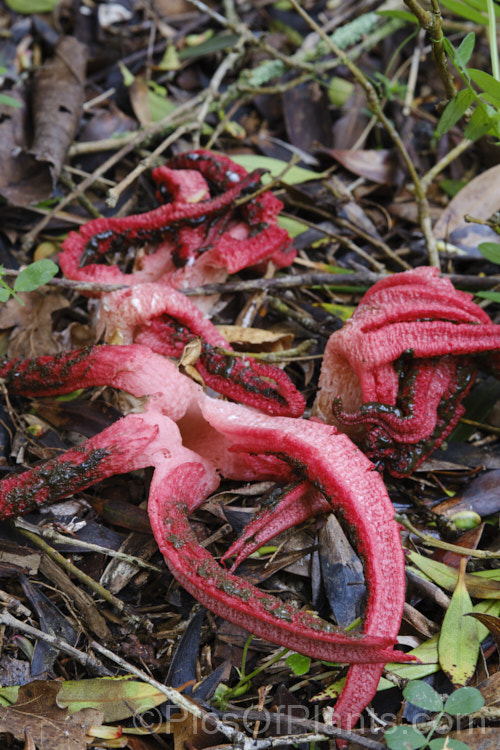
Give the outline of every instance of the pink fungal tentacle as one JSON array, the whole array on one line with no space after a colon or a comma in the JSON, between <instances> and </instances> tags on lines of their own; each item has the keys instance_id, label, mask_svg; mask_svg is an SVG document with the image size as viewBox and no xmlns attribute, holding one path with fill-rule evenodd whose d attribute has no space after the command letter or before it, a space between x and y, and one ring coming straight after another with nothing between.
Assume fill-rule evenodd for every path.
<instances>
[{"instance_id":1,"label":"pink fungal tentacle","mask_svg":"<svg viewBox=\"0 0 500 750\"><path fill-rule=\"evenodd\" d=\"M440 359L419 360L410 364L406 379L410 383L398 395L399 406L392 406L369 402L363 403L357 412L348 413L341 410L341 399L334 399L332 406L334 416L343 424L373 424L382 427L388 436L403 443L416 443L427 438L435 431L438 420L438 410L442 400L451 396L450 382L457 386L455 379L458 363L457 357L447 356ZM472 376L467 385L472 386Z\"/></svg>"},{"instance_id":2,"label":"pink fungal tentacle","mask_svg":"<svg viewBox=\"0 0 500 750\"><path fill-rule=\"evenodd\" d=\"M207 386L231 399L272 414L300 417L305 409L305 401L284 371L274 366L259 362L249 357L244 358L233 355L231 346L210 321L185 296L166 285L145 284L109 294L103 300L100 313L101 323L105 326L107 340L118 340L128 343L134 341L166 356L181 358L187 344L200 336L199 356L194 364Z\"/></svg>"},{"instance_id":3,"label":"pink fungal tentacle","mask_svg":"<svg viewBox=\"0 0 500 750\"><path fill-rule=\"evenodd\" d=\"M195 262L203 254L209 254L211 266L225 267L231 272L269 260L279 267L289 265L296 257L288 233L277 225L277 215L284 205L268 192L251 199L235 211L235 200L260 188L261 169L250 174L227 158L201 150L170 159L169 166L152 170L162 200L168 192L174 199L146 213L120 218L100 218L89 222L77 232L71 232L63 244L63 251L60 255L61 268L68 278L86 281L132 285L154 281L163 283L169 279L178 285L182 283L182 273L175 270ZM207 179L215 189L216 197L210 197ZM120 258L126 267L120 269L116 258Z\"/></svg>"},{"instance_id":4,"label":"pink fungal tentacle","mask_svg":"<svg viewBox=\"0 0 500 750\"><path fill-rule=\"evenodd\" d=\"M394 522L394 512L383 483L371 464L346 437L331 427L317 423L277 418L270 419L257 414L240 423L230 404L206 402L201 406L205 417L216 429L230 440L232 450L276 455L288 463L298 475L308 479L334 509L340 510L345 521L355 532L357 550L364 560L368 594L363 633L373 635L389 635L394 644L396 640L405 596L404 560L400 542L398 525ZM376 690L373 681L366 686L366 690L353 691L340 705L341 714L336 712L337 719L342 726L346 721L351 727ZM347 685L352 686L355 681L351 678Z\"/></svg>"},{"instance_id":5,"label":"pink fungal tentacle","mask_svg":"<svg viewBox=\"0 0 500 750\"><path fill-rule=\"evenodd\" d=\"M219 483L212 462L182 446L178 427L156 409L152 408L143 415L129 415L82 446L46 465L48 471L33 470L0 484L0 493L3 508L10 507L17 513L27 508L38 496L39 502L54 501L115 473L151 465L155 467L149 505L153 529L160 546L175 576L204 603L216 612L276 642L303 651L319 658L339 659L351 662L375 663L390 660L407 661L405 654L393 654L389 647L392 642L385 633L352 635L344 633L306 613L300 612L233 576L216 564L209 554L197 541L189 527L188 514ZM49 386L51 391L68 388L66 380L82 367L83 354L68 362L57 361L57 375ZM16 384L18 391L27 391L30 374L36 387L40 385L36 367L17 362L23 379L12 377L16 366L10 368L11 382ZM127 366L137 353L141 354L141 346L117 348L122 357L129 349L129 357L123 359L116 373L122 385L132 386L127 377ZM113 347L103 347L96 351L90 351L91 365L109 366L108 352ZM86 385L92 380L96 367L91 367L79 375ZM245 420L245 410L237 406L232 415ZM133 382L133 387L142 391L144 384L140 379ZM47 369L48 359L43 358L43 367ZM105 362L97 362L104 353ZM203 404L208 401L198 393Z\"/></svg>"},{"instance_id":6,"label":"pink fungal tentacle","mask_svg":"<svg viewBox=\"0 0 500 750\"><path fill-rule=\"evenodd\" d=\"M331 512L331 506L325 498L306 481L291 487L277 487L252 520L245 528L240 536L228 549L221 558L223 562L236 555L230 571L233 571L250 555L273 538L284 531L300 524L317 515Z\"/></svg>"},{"instance_id":7,"label":"pink fungal tentacle","mask_svg":"<svg viewBox=\"0 0 500 750\"><path fill-rule=\"evenodd\" d=\"M485 352L489 352L493 363L500 348L500 327L492 323L484 311L473 302L470 295L456 290L448 280L439 277L437 269L420 268L392 276L376 284L364 295L351 320L331 336L326 347L315 405L312 411L326 421L347 426L368 425L367 430L350 433L362 444L368 456L380 467L384 467L395 476L404 476L412 472L451 432L463 412L461 402L470 389Z\"/></svg>"},{"instance_id":8,"label":"pink fungal tentacle","mask_svg":"<svg viewBox=\"0 0 500 750\"><path fill-rule=\"evenodd\" d=\"M127 346L116 346L110 345L94 346L31 359L0 359L0 375L4 380L7 389L10 394L38 397L66 394L84 388L109 385L126 391L137 397L150 396L148 407L155 408L175 420L181 419L198 392L198 386L180 373L174 363L144 346L138 344Z\"/></svg>"},{"instance_id":9,"label":"pink fungal tentacle","mask_svg":"<svg viewBox=\"0 0 500 750\"><path fill-rule=\"evenodd\" d=\"M186 486L193 495L193 473L189 465L182 465L173 473L158 471L153 478L150 495L149 510L152 528L167 564L179 582L199 601L217 614L261 637L317 658L340 660L348 662L377 663L394 659L404 662L412 660L401 652L394 652L390 649L391 639L384 633L379 635L363 634L348 634L318 618L299 610L260 590L222 568L204 547L199 544L189 524L186 500Z\"/></svg>"},{"instance_id":10,"label":"pink fungal tentacle","mask_svg":"<svg viewBox=\"0 0 500 750\"><path fill-rule=\"evenodd\" d=\"M69 278L85 281L99 281L103 283L119 283L131 285L147 281L156 281L167 272L174 270L176 266L183 265L190 257L194 257L216 241L219 232L218 225L231 210L233 202L247 189L255 189L260 180L260 174L250 174L216 198L196 203L188 203L181 201L165 204L146 213L119 218L99 218L86 223L78 232L71 232L63 244L63 251L59 257L63 272ZM157 248L152 255L146 255L141 261L143 270L136 269L132 273L122 272L116 263L106 266L100 264L108 254L122 253L142 245L149 245Z\"/></svg>"}]
</instances>

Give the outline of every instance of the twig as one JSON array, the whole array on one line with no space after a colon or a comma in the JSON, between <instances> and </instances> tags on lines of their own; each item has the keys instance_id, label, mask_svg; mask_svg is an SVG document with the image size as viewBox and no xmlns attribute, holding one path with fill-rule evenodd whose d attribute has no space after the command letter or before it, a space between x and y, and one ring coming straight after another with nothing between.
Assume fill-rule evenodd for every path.
<instances>
[{"instance_id":1,"label":"twig","mask_svg":"<svg viewBox=\"0 0 500 750\"><path fill-rule=\"evenodd\" d=\"M146 683L154 687L177 706L200 719L209 719L219 731L235 743L235 747L241 748L241 750L253 750L256 746L249 743L248 738L236 728L227 724L220 720L216 714L206 710L200 705L193 700L171 687L165 685L157 681L145 672L139 669L108 649L96 642L92 642L91 647L104 656L118 665L125 671L136 676Z\"/></svg>"},{"instance_id":2,"label":"twig","mask_svg":"<svg viewBox=\"0 0 500 750\"><path fill-rule=\"evenodd\" d=\"M28 523L22 517L15 520L16 528L25 530L42 537L56 544L63 544L98 553L122 560L132 565L158 573L162 572L160 568L137 557L125 553L88 542L83 541L76 538L64 535L49 527L42 527Z\"/></svg>"},{"instance_id":3,"label":"twig","mask_svg":"<svg viewBox=\"0 0 500 750\"><path fill-rule=\"evenodd\" d=\"M22 250L26 252L31 249L39 233L45 228L52 218L58 214L60 210L70 203L94 183L96 179L105 173L138 145L174 124L180 116L185 116L203 100L204 93L177 107L175 111L156 123L143 130L138 131L119 151L112 155L91 174L79 184L77 190L65 196L30 232L25 235L22 245Z\"/></svg>"},{"instance_id":4,"label":"twig","mask_svg":"<svg viewBox=\"0 0 500 750\"><path fill-rule=\"evenodd\" d=\"M121 600L113 595L98 582L86 574L68 560L59 552L37 535L23 528L14 521L14 524L23 535L69 573L75 577L83 584L87 586L95 593L119 611L129 621L137 622L140 618L129 611L129 607Z\"/></svg>"},{"instance_id":5,"label":"twig","mask_svg":"<svg viewBox=\"0 0 500 750\"><path fill-rule=\"evenodd\" d=\"M296 0L289 1L303 19L309 24L311 28L317 31L329 48L349 70L364 91L368 106L389 135L401 155L412 181L418 207L419 221L426 243L430 265L440 268L440 263L436 240L432 233L432 226L428 201L412 159L396 129L383 110L374 87L359 68L331 39L324 31L299 4Z\"/></svg>"},{"instance_id":6,"label":"twig","mask_svg":"<svg viewBox=\"0 0 500 750\"><path fill-rule=\"evenodd\" d=\"M148 156L141 160L137 166L119 183L108 191L106 202L109 207L115 207L123 191L138 178L141 174L152 166L155 162L158 156L166 150L170 145L181 137L185 133L196 129L198 124L191 122L180 126L165 139Z\"/></svg>"},{"instance_id":7,"label":"twig","mask_svg":"<svg viewBox=\"0 0 500 750\"><path fill-rule=\"evenodd\" d=\"M485 550L478 550L464 547L439 540L429 534L422 532L414 526L404 514L396 514L395 518L397 522L401 524L409 531L420 539L424 544L461 555L473 557L480 559L500 559L500 552L493 552Z\"/></svg>"},{"instance_id":8,"label":"twig","mask_svg":"<svg viewBox=\"0 0 500 750\"><path fill-rule=\"evenodd\" d=\"M432 167L421 179L421 184L426 191L435 177L439 174L474 143L474 141L464 138Z\"/></svg>"},{"instance_id":9,"label":"twig","mask_svg":"<svg viewBox=\"0 0 500 750\"><path fill-rule=\"evenodd\" d=\"M432 0L432 11L425 10L416 0L404 0L405 3L415 16L419 22L421 26L429 35L432 46L432 55L442 82L445 89L446 97L451 100L456 96L456 90L453 79L448 66L446 55L444 50L441 12L437 0Z\"/></svg>"},{"instance_id":10,"label":"twig","mask_svg":"<svg viewBox=\"0 0 500 750\"><path fill-rule=\"evenodd\" d=\"M206 97L197 115L196 122L198 129L195 135L195 140L194 144L195 148L199 148L202 128L211 105L212 104L225 76L233 67L239 59L242 53L242 49L244 44L244 39L241 38L236 45L236 49L227 56L223 60L215 72L206 91Z\"/></svg>"},{"instance_id":11,"label":"twig","mask_svg":"<svg viewBox=\"0 0 500 750\"><path fill-rule=\"evenodd\" d=\"M8 613L8 612L4 611L0 613L0 624L38 639L69 655L91 671L99 676L114 676L112 672L104 666L100 660L75 648L60 638L44 632L19 620Z\"/></svg>"}]
</instances>

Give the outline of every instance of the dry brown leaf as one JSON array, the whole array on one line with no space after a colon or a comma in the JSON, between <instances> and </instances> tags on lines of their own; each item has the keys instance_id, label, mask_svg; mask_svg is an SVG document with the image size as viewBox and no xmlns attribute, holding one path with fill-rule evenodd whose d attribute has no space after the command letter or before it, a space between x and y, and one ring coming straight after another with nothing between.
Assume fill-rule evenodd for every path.
<instances>
[{"instance_id":1,"label":"dry brown leaf","mask_svg":"<svg viewBox=\"0 0 500 750\"><path fill-rule=\"evenodd\" d=\"M479 242L498 242L499 237L490 227L468 223L464 219L465 214L481 220L486 220L500 209L500 164L487 170L470 181L450 202L435 225L433 231L434 236L438 239L446 239L453 245L473 250Z\"/></svg>"},{"instance_id":2,"label":"dry brown leaf","mask_svg":"<svg viewBox=\"0 0 500 750\"><path fill-rule=\"evenodd\" d=\"M80 121L83 102L83 85L86 63L86 47L73 37L62 37L58 43L53 57L37 70L33 87L33 99L30 107L25 101L23 107L15 108L4 105L0 110L2 121L0 125L0 158L2 165L0 176L0 192L11 204L23 206L43 200L50 196L68 149L73 139ZM34 132L33 138L27 113L29 108L32 113ZM27 95L14 92L14 96L21 101L25 100Z\"/></svg>"},{"instance_id":3,"label":"dry brown leaf","mask_svg":"<svg viewBox=\"0 0 500 750\"><path fill-rule=\"evenodd\" d=\"M497 672L482 682L477 686L484 698L486 706L500 706L500 672Z\"/></svg>"},{"instance_id":4,"label":"dry brown leaf","mask_svg":"<svg viewBox=\"0 0 500 750\"><path fill-rule=\"evenodd\" d=\"M0 329L12 329L10 336L8 348L8 354L10 358L19 357L26 358L46 354L50 354L59 352L59 347L53 335L52 312L69 306L69 302L63 295L56 291L49 291L45 288L41 288L33 292L18 294L25 306L20 305L16 299L10 298L0 309Z\"/></svg>"},{"instance_id":5,"label":"dry brown leaf","mask_svg":"<svg viewBox=\"0 0 500 750\"><path fill-rule=\"evenodd\" d=\"M355 174L377 183L382 184L394 184L395 177L398 167L397 161L393 151L388 149L376 150L331 149L326 152L329 154L347 169Z\"/></svg>"},{"instance_id":6,"label":"dry brown leaf","mask_svg":"<svg viewBox=\"0 0 500 750\"><path fill-rule=\"evenodd\" d=\"M470 750L497 750L500 736L500 731L498 727L482 727L472 728L472 727L450 733L447 737L461 742L469 746Z\"/></svg>"},{"instance_id":7,"label":"dry brown leaf","mask_svg":"<svg viewBox=\"0 0 500 750\"><path fill-rule=\"evenodd\" d=\"M129 97L134 113L141 125L146 126L150 125L151 121L151 114L149 94L150 92L147 82L143 77L137 75L129 89Z\"/></svg>"},{"instance_id":8,"label":"dry brown leaf","mask_svg":"<svg viewBox=\"0 0 500 750\"><path fill-rule=\"evenodd\" d=\"M24 740L26 736L31 736L38 750L85 750L91 741L86 731L92 726L102 725L102 713L94 709L83 709L71 715L66 708L58 707L57 698L61 685L54 681L34 681L19 688L18 698L15 704L8 706L0 706L0 732L11 733L17 740Z\"/></svg>"},{"instance_id":9,"label":"dry brown leaf","mask_svg":"<svg viewBox=\"0 0 500 750\"><path fill-rule=\"evenodd\" d=\"M286 332L278 332L262 329L251 328L234 325L218 325L217 329L231 345L235 345L240 349L247 351L272 352L288 350L291 346L293 341L293 334Z\"/></svg>"}]
</instances>

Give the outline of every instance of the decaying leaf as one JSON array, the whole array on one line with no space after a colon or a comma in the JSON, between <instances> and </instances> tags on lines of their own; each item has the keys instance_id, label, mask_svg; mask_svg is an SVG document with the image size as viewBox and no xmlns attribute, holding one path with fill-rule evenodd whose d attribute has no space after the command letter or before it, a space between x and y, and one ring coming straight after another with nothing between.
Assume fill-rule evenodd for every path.
<instances>
[{"instance_id":1,"label":"decaying leaf","mask_svg":"<svg viewBox=\"0 0 500 750\"><path fill-rule=\"evenodd\" d=\"M269 330L245 327L234 325L219 325L216 329L236 348L248 351L271 352L284 351L291 347L293 340L293 334L286 332L278 332Z\"/></svg>"},{"instance_id":2,"label":"decaying leaf","mask_svg":"<svg viewBox=\"0 0 500 750\"><path fill-rule=\"evenodd\" d=\"M498 242L498 236L490 227L478 224L467 223L464 217L468 215L481 220L487 220L500 209L500 165L496 165L480 174L469 182L450 202L435 225L433 231L434 236L468 253L479 255L476 245L480 242Z\"/></svg>"},{"instance_id":3,"label":"decaying leaf","mask_svg":"<svg viewBox=\"0 0 500 750\"><path fill-rule=\"evenodd\" d=\"M59 347L53 335L52 312L70 306L68 300L60 293L42 288L35 292L19 294L25 306L20 305L16 299L10 298L5 304L0 307L0 329L13 329L10 335L8 353L9 357L30 357L59 351Z\"/></svg>"},{"instance_id":4,"label":"decaying leaf","mask_svg":"<svg viewBox=\"0 0 500 750\"><path fill-rule=\"evenodd\" d=\"M24 740L26 732L30 734L38 750L85 750L90 740L87 734L87 729L102 724L102 713L93 709L83 709L71 715L66 708L61 708L56 700L62 684L55 681L35 681L19 688L18 697L15 704L8 706L0 706L0 732L11 733L17 740Z\"/></svg>"}]
</instances>

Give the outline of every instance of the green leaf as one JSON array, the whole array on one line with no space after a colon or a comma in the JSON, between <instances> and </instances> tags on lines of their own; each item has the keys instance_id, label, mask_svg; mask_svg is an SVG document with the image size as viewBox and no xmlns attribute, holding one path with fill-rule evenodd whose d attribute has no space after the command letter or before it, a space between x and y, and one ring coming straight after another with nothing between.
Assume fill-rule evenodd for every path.
<instances>
[{"instance_id":1,"label":"green leaf","mask_svg":"<svg viewBox=\"0 0 500 750\"><path fill-rule=\"evenodd\" d=\"M30 264L27 268L23 269L17 277L14 284L14 290L17 292L28 292L36 289L49 281L55 276L58 271L58 267L54 262L49 259L43 259Z\"/></svg>"},{"instance_id":2,"label":"green leaf","mask_svg":"<svg viewBox=\"0 0 500 750\"><path fill-rule=\"evenodd\" d=\"M239 155L232 155L231 159L251 173L254 169L263 168L269 170L271 177L264 175L263 180L264 184L283 172L287 165L287 162L274 158L262 156L255 154L241 154ZM287 171L282 180L285 184L298 184L313 180L321 180L325 175L324 173L319 173L297 166L293 166Z\"/></svg>"},{"instance_id":3,"label":"green leaf","mask_svg":"<svg viewBox=\"0 0 500 750\"><path fill-rule=\"evenodd\" d=\"M11 295L11 291L8 289L2 286L1 288L0 286L0 302L5 302L9 299Z\"/></svg>"},{"instance_id":4,"label":"green leaf","mask_svg":"<svg viewBox=\"0 0 500 750\"><path fill-rule=\"evenodd\" d=\"M429 746L430 750L471 750L470 746L460 741L455 739L450 739L448 736L443 738L437 738L430 741Z\"/></svg>"},{"instance_id":5,"label":"green leaf","mask_svg":"<svg viewBox=\"0 0 500 750\"><path fill-rule=\"evenodd\" d=\"M480 645L476 621L466 616L473 608L472 602L465 583L465 568L462 562L457 584L444 618L439 638L438 647L439 660L443 670L454 685L465 685L471 678L475 670L480 650Z\"/></svg>"},{"instance_id":6,"label":"green leaf","mask_svg":"<svg viewBox=\"0 0 500 750\"><path fill-rule=\"evenodd\" d=\"M443 707L443 703L438 693L428 684L422 681L416 680L412 680L407 685L403 692L404 698L414 705L427 711L431 711L436 712L441 711Z\"/></svg>"},{"instance_id":7,"label":"green leaf","mask_svg":"<svg viewBox=\"0 0 500 750\"><path fill-rule=\"evenodd\" d=\"M440 667L438 663L438 641L439 635L435 635L408 653L415 656L423 663L419 664L386 664L386 669L393 673L397 676L404 679L416 680L439 671ZM500 601L496 600L480 601L473 609L472 611L491 614L497 616L500 614ZM393 683L382 677L378 687L379 692L393 687ZM481 642L489 635L489 631L480 623L478 623L478 634Z\"/></svg>"},{"instance_id":8,"label":"green leaf","mask_svg":"<svg viewBox=\"0 0 500 750\"><path fill-rule=\"evenodd\" d=\"M445 108L442 114L436 130L437 137L440 137L451 129L461 118L474 101L474 93L468 88L459 92L455 98L451 100Z\"/></svg>"},{"instance_id":9,"label":"green leaf","mask_svg":"<svg viewBox=\"0 0 500 750\"><path fill-rule=\"evenodd\" d=\"M278 225L282 228L286 229L291 237L295 237L303 233L309 229L309 226L303 223L299 220L284 216L278 216Z\"/></svg>"},{"instance_id":10,"label":"green leaf","mask_svg":"<svg viewBox=\"0 0 500 750\"><path fill-rule=\"evenodd\" d=\"M479 710L484 706L485 702L482 694L478 689L471 687L464 687L453 692L447 700L444 707L445 712L453 716L466 715Z\"/></svg>"},{"instance_id":11,"label":"green leaf","mask_svg":"<svg viewBox=\"0 0 500 750\"><path fill-rule=\"evenodd\" d=\"M57 698L58 705L67 706L70 712L74 713L84 708L94 708L104 713L104 722L120 721L135 714L139 714L157 706L165 701L165 695L156 688L146 683L124 677L116 678L97 678L93 679L63 682Z\"/></svg>"},{"instance_id":12,"label":"green leaf","mask_svg":"<svg viewBox=\"0 0 500 750\"><path fill-rule=\"evenodd\" d=\"M24 14L44 13L52 11L59 3L59 0L6 0L6 5L16 12Z\"/></svg>"},{"instance_id":13,"label":"green leaf","mask_svg":"<svg viewBox=\"0 0 500 750\"><path fill-rule=\"evenodd\" d=\"M464 136L470 140L474 141L489 133L494 128L495 122L486 105L482 103L478 104L471 117L464 132Z\"/></svg>"},{"instance_id":14,"label":"green leaf","mask_svg":"<svg viewBox=\"0 0 500 750\"><path fill-rule=\"evenodd\" d=\"M441 0L440 4L457 15L478 24L487 25L488 21L487 17L479 12L461 2L454 0Z\"/></svg>"},{"instance_id":15,"label":"green leaf","mask_svg":"<svg viewBox=\"0 0 500 750\"><path fill-rule=\"evenodd\" d=\"M149 111L152 122L158 122L175 111L177 107L175 103L171 101L165 96L153 90L149 90L148 95Z\"/></svg>"},{"instance_id":16,"label":"green leaf","mask_svg":"<svg viewBox=\"0 0 500 750\"><path fill-rule=\"evenodd\" d=\"M293 653L288 656L286 660L287 666L293 671L295 675L304 675L309 671L311 660L310 658L298 653Z\"/></svg>"},{"instance_id":17,"label":"green leaf","mask_svg":"<svg viewBox=\"0 0 500 750\"><path fill-rule=\"evenodd\" d=\"M500 100L500 82L498 81L492 76L484 71L478 69L470 68L468 72L472 80L486 92L497 100Z\"/></svg>"},{"instance_id":18,"label":"green leaf","mask_svg":"<svg viewBox=\"0 0 500 750\"><path fill-rule=\"evenodd\" d=\"M458 571L454 568L442 563L427 558L415 552L409 552L408 559L427 576L441 587L448 591L453 591L457 585L458 575ZM466 584L471 595L477 598L490 599L500 599L500 587L498 582L493 580L485 579L475 574L467 574L465 577Z\"/></svg>"},{"instance_id":19,"label":"green leaf","mask_svg":"<svg viewBox=\"0 0 500 750\"><path fill-rule=\"evenodd\" d=\"M0 93L0 104L17 108L21 108L24 104L22 102L7 94Z\"/></svg>"},{"instance_id":20,"label":"green leaf","mask_svg":"<svg viewBox=\"0 0 500 750\"><path fill-rule=\"evenodd\" d=\"M460 68L465 68L471 56L474 49L475 43L475 36L474 32L469 32L463 40L456 51L455 57L455 61Z\"/></svg>"},{"instance_id":21,"label":"green leaf","mask_svg":"<svg viewBox=\"0 0 500 750\"><path fill-rule=\"evenodd\" d=\"M215 53L222 50L234 48L235 44L240 41L239 35L222 32L224 33L214 35L195 45L186 45L178 54L179 61L191 60L195 58Z\"/></svg>"},{"instance_id":22,"label":"green leaf","mask_svg":"<svg viewBox=\"0 0 500 750\"><path fill-rule=\"evenodd\" d=\"M385 732L384 735L387 745L390 750L417 750L427 744L426 737L418 730L411 726L396 726Z\"/></svg>"},{"instance_id":23,"label":"green leaf","mask_svg":"<svg viewBox=\"0 0 500 750\"><path fill-rule=\"evenodd\" d=\"M496 264L500 264L500 243L485 242L479 244L478 247L479 252L488 260Z\"/></svg>"},{"instance_id":24,"label":"green leaf","mask_svg":"<svg viewBox=\"0 0 500 750\"><path fill-rule=\"evenodd\" d=\"M451 198L452 198L467 184L467 180L449 179L444 179L439 183L439 187Z\"/></svg>"},{"instance_id":25,"label":"green leaf","mask_svg":"<svg viewBox=\"0 0 500 750\"><path fill-rule=\"evenodd\" d=\"M323 303L319 306L326 311L340 318L341 320L346 321L351 318L356 308L352 306L347 305L343 305L332 303Z\"/></svg>"},{"instance_id":26,"label":"green leaf","mask_svg":"<svg viewBox=\"0 0 500 750\"><path fill-rule=\"evenodd\" d=\"M476 292L475 295L476 296L481 298L490 300L496 302L500 302L500 292L485 291L483 292Z\"/></svg>"}]
</instances>

